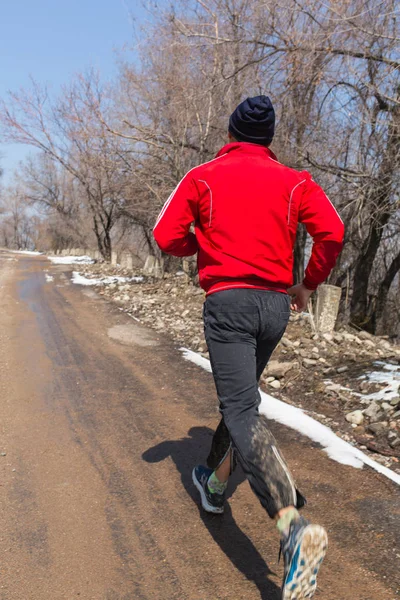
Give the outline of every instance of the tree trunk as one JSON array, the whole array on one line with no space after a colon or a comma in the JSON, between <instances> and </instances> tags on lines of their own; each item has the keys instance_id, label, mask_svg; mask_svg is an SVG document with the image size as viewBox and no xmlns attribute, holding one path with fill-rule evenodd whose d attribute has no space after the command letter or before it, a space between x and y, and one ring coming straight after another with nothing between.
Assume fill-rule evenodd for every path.
<instances>
[{"instance_id":1,"label":"tree trunk","mask_svg":"<svg viewBox=\"0 0 400 600\"><path fill-rule=\"evenodd\" d=\"M296 243L295 241L294 254L293 277L294 283L300 283L304 280L305 262L305 248L307 236L307 232L305 226L299 223L297 230Z\"/></svg>"},{"instance_id":2,"label":"tree trunk","mask_svg":"<svg viewBox=\"0 0 400 600\"><path fill-rule=\"evenodd\" d=\"M95 215L93 217L93 230L95 234L99 251L103 259L108 262L111 262L112 244L110 234L111 227L108 231L104 231L103 227L99 227L99 224Z\"/></svg>"},{"instance_id":3,"label":"tree trunk","mask_svg":"<svg viewBox=\"0 0 400 600\"><path fill-rule=\"evenodd\" d=\"M380 243L383 231L383 227L384 223L375 223L371 228L370 234L364 245L356 264L354 272L353 283L353 290L350 307L350 319L352 324L364 329L371 330L370 316L368 314L368 293L369 279L372 268ZM384 221L388 219L381 219Z\"/></svg>"},{"instance_id":4,"label":"tree trunk","mask_svg":"<svg viewBox=\"0 0 400 600\"><path fill-rule=\"evenodd\" d=\"M400 251L390 264L390 265L385 277L379 287L377 295L370 316L372 331L375 334L379 334L380 327L386 304L389 291L395 277L400 270Z\"/></svg>"},{"instance_id":5,"label":"tree trunk","mask_svg":"<svg viewBox=\"0 0 400 600\"><path fill-rule=\"evenodd\" d=\"M381 164L378 176L371 184L367 199L367 205L373 207L372 221L368 238L364 242L363 247L355 267L354 274L350 316L351 322L370 331L374 328L371 322L371 315L368 309L368 290L369 280L373 265L382 237L384 228L391 217L391 213L388 209L393 192L393 188L400 161L400 110L396 107L391 109L391 122L388 129L388 137L385 154ZM382 109L387 110L386 106Z\"/></svg>"},{"instance_id":6,"label":"tree trunk","mask_svg":"<svg viewBox=\"0 0 400 600\"><path fill-rule=\"evenodd\" d=\"M112 243L110 234L111 228L111 227L105 231L104 234L104 238L103 242L104 248L104 258L107 262L111 262L112 248Z\"/></svg>"}]
</instances>

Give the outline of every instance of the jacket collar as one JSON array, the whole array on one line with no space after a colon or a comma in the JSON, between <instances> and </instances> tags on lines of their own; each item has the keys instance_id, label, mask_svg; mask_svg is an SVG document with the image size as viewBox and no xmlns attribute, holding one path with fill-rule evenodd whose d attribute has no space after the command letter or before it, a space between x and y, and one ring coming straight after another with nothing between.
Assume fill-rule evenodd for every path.
<instances>
[{"instance_id":1,"label":"jacket collar","mask_svg":"<svg viewBox=\"0 0 400 600\"><path fill-rule=\"evenodd\" d=\"M268 148L259 144L252 143L246 142L235 142L237 141L227 144L220 149L216 155L216 159L223 155L234 151L242 153L249 154L265 155L273 160L277 161L275 154Z\"/></svg>"}]
</instances>

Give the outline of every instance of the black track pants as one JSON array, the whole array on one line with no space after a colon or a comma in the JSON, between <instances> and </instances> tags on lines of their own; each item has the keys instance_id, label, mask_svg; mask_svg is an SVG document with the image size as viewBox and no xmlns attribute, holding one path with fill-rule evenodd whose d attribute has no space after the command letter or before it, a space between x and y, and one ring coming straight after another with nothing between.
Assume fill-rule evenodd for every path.
<instances>
[{"instance_id":1,"label":"black track pants","mask_svg":"<svg viewBox=\"0 0 400 600\"><path fill-rule=\"evenodd\" d=\"M280 510L290 505L301 507L306 502L297 490L289 470L269 429L267 419L257 411L261 400L258 385L258 381L272 353L286 329L290 311L290 298L286 294L270 291L247 289L233 289L214 293L207 297L204 306L204 317L205 335L209 351L212 369L220 405L222 420L215 433L210 454L207 463L212 468L216 468L222 461L232 445L253 490L271 518Z\"/></svg>"}]
</instances>

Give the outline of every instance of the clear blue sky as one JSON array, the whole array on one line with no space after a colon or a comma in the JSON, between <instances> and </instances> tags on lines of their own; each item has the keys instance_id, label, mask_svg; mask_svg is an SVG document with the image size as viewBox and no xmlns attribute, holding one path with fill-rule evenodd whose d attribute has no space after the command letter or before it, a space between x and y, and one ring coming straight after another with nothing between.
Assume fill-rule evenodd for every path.
<instances>
[{"instance_id":1,"label":"clear blue sky","mask_svg":"<svg viewBox=\"0 0 400 600\"><path fill-rule=\"evenodd\" d=\"M53 92L57 93L60 85L68 82L75 73L82 71L89 67L96 67L105 79L111 77L116 73L115 52L133 41L133 31L132 16L139 24L148 19L147 13L142 9L140 0L9 0L2 3L0 18L0 96L4 97L7 91L27 86L31 76L40 83L46 83ZM3 182L7 183L13 170L29 151L26 147L19 146L0 145L0 165L4 170Z\"/></svg>"}]
</instances>

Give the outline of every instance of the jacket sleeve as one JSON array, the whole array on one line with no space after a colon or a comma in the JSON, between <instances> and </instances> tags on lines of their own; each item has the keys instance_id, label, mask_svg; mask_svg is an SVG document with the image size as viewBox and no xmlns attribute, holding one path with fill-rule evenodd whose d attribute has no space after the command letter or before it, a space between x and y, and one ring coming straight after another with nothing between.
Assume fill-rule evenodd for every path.
<instances>
[{"instance_id":1,"label":"jacket sleeve","mask_svg":"<svg viewBox=\"0 0 400 600\"><path fill-rule=\"evenodd\" d=\"M304 223L308 232L313 239L311 256L307 266L303 283L309 290L314 290L326 280L335 264L338 256L343 247L344 225L336 210L323 190L312 179L309 173L304 173L306 178L299 208L299 222Z\"/></svg>"},{"instance_id":2,"label":"jacket sleeve","mask_svg":"<svg viewBox=\"0 0 400 600\"><path fill-rule=\"evenodd\" d=\"M198 193L191 176L187 174L178 185L172 193L165 204L159 215L153 230L153 235L160 249L166 253L181 257L194 255L198 250L198 244L195 234L190 232L190 226L197 219L198 203Z\"/></svg>"}]
</instances>

